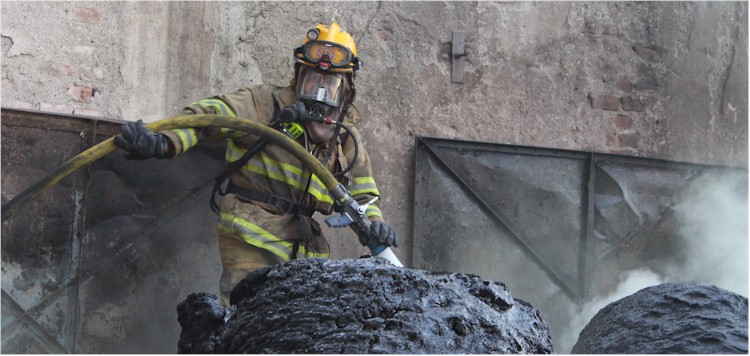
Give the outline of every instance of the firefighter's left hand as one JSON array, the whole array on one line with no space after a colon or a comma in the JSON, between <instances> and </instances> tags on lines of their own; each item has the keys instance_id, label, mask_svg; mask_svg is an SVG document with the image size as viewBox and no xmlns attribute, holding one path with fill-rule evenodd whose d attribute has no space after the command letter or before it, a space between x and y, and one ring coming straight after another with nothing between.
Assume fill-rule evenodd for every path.
<instances>
[{"instance_id":1,"label":"firefighter's left hand","mask_svg":"<svg viewBox=\"0 0 750 356\"><path fill-rule=\"evenodd\" d=\"M125 158L131 160L140 160L153 157L160 159L171 158L174 154L168 139L164 134L156 133L145 127L142 119L135 122L129 122L121 126L122 134L114 137L114 143L126 152Z\"/></svg>"},{"instance_id":2,"label":"firefighter's left hand","mask_svg":"<svg viewBox=\"0 0 750 356\"><path fill-rule=\"evenodd\" d=\"M394 229L387 224L380 221L376 221L372 222L370 230L372 238L380 242L380 243L395 247L398 247L398 237Z\"/></svg>"}]
</instances>

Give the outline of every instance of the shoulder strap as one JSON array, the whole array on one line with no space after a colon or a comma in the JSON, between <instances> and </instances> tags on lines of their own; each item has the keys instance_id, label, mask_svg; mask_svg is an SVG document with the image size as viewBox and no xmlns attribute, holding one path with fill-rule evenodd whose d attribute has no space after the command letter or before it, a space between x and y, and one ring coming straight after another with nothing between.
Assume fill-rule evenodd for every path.
<instances>
[{"instance_id":1,"label":"shoulder strap","mask_svg":"<svg viewBox=\"0 0 750 356\"><path fill-rule=\"evenodd\" d=\"M269 139L261 138L253 147L245 152L241 158L228 164L225 170L221 174L216 177L209 204L210 208L218 215L219 209L218 203L216 201L216 194L226 195L226 191L221 189L221 187L226 180L230 177L230 175L239 170L243 166L256 154L265 147ZM280 114L280 109L278 104L274 97L273 103L274 107L274 112L271 124L272 125L276 122Z\"/></svg>"}]
</instances>

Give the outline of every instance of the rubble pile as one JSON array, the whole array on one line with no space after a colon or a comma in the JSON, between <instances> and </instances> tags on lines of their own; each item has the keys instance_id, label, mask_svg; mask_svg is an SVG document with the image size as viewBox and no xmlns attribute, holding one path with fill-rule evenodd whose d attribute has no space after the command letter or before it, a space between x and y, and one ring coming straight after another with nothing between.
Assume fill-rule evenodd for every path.
<instances>
[{"instance_id":1,"label":"rubble pile","mask_svg":"<svg viewBox=\"0 0 750 356\"><path fill-rule=\"evenodd\" d=\"M715 354L723 353L740 354L748 354L748 299L723 289L713 286L668 283L643 289L636 293L612 303L600 310L582 331L571 353L580 354L600 354L604 353L625 354Z\"/></svg>"},{"instance_id":2,"label":"rubble pile","mask_svg":"<svg viewBox=\"0 0 750 356\"><path fill-rule=\"evenodd\" d=\"M306 259L294 261L252 272L231 293L231 309L220 306L217 296L206 293L192 294L178 305L178 320L183 328L177 350L181 353L275 353L358 354L369 353L430 354L554 353L548 327L536 309L527 303L513 298L503 284L484 280L477 276L455 273L451 274L396 267L377 257L353 260Z\"/></svg>"}]
</instances>

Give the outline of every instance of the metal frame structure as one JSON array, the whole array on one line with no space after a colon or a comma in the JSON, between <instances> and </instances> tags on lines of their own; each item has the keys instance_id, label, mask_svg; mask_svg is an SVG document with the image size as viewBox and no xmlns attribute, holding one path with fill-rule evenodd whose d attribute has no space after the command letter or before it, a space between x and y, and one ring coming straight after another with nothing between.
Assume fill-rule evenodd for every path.
<instances>
[{"instance_id":1,"label":"metal frame structure","mask_svg":"<svg viewBox=\"0 0 750 356\"><path fill-rule=\"evenodd\" d=\"M214 282L201 272L218 277L218 255L213 255L215 219L207 204L213 179L224 166L222 142L197 146L196 153L165 162L126 161L116 152L71 175L3 223L2 349L11 353L53 353L148 352L167 353L176 351L176 344L162 344L163 337L178 339L179 327L174 321L173 308L189 291L210 289ZM2 108L3 140L3 198L10 198L66 160L119 132L121 121ZM105 338L90 334L89 330L118 329L140 318L149 322ZM150 292L159 281L166 281L159 288L160 298L153 298ZM192 179L184 180L175 173L188 170ZM165 182L154 189L148 182Z\"/></svg>"},{"instance_id":2,"label":"metal frame structure","mask_svg":"<svg viewBox=\"0 0 750 356\"><path fill-rule=\"evenodd\" d=\"M612 164L631 167L653 167L661 169L690 171L694 173L707 170L724 169L744 171L747 175L747 169L734 167L722 167L681 162L559 149L554 149L421 137L417 137L415 145L415 202L420 186L420 166L429 158L438 163L472 200L476 202L487 215L506 229L524 247L526 251L566 293L571 299L580 301L586 298L588 292L586 282L594 271L588 262L594 259L592 248L586 245L595 238L595 200L597 176L597 167L606 164ZM445 154L452 151L499 154L530 158L539 157L579 161L586 169L580 173L581 195L580 232L578 238L577 273L573 275L567 272L548 257L541 248L532 242L527 231L518 226L513 220L482 192L482 188L471 182L469 178L472 172L466 172ZM415 206L413 235L416 242L420 237L420 217ZM418 249L416 245L413 261L418 261ZM488 174L488 172L479 173L475 174Z\"/></svg>"}]
</instances>

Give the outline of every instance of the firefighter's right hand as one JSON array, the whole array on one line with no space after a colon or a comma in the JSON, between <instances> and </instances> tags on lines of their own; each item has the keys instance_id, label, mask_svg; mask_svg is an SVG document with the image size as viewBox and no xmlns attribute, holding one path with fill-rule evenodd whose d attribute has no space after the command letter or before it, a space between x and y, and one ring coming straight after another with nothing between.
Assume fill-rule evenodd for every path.
<instances>
[{"instance_id":1,"label":"firefighter's right hand","mask_svg":"<svg viewBox=\"0 0 750 356\"><path fill-rule=\"evenodd\" d=\"M389 246L398 247L398 237L394 229L387 224L380 221L372 222L370 231L371 237L381 243Z\"/></svg>"},{"instance_id":2,"label":"firefighter's right hand","mask_svg":"<svg viewBox=\"0 0 750 356\"><path fill-rule=\"evenodd\" d=\"M140 160L155 157L159 159L171 158L173 155L168 138L164 134L156 133L145 127L141 119L136 122L128 122L122 126L122 136L115 136L115 144L127 152L125 158L131 160Z\"/></svg>"}]
</instances>

